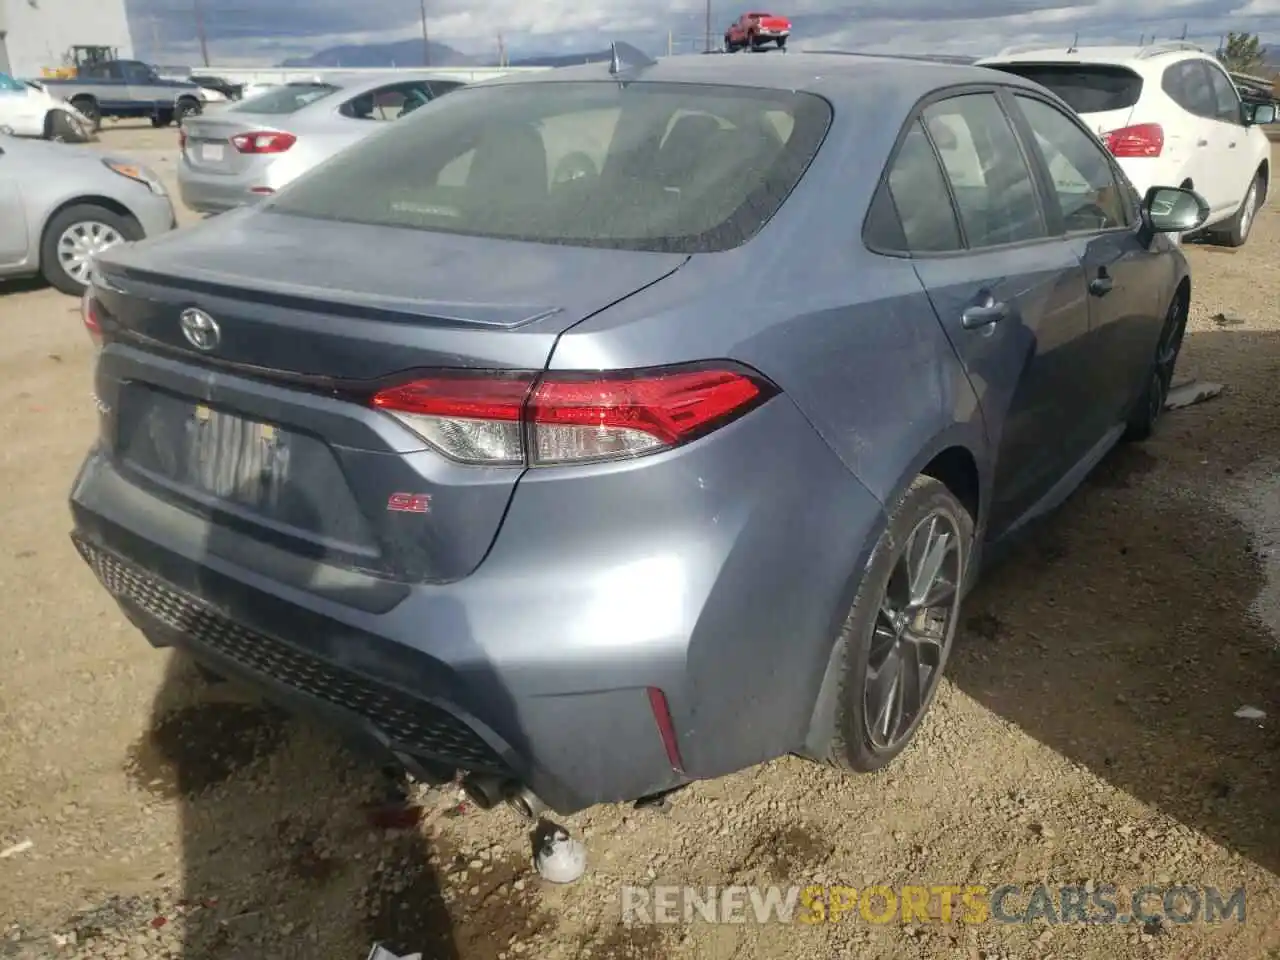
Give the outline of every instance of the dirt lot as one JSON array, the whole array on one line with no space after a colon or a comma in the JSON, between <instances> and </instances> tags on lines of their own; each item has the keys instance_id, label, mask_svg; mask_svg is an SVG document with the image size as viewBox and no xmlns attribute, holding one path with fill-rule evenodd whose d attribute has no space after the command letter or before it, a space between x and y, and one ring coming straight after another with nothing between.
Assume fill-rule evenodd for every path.
<instances>
[{"instance_id":1,"label":"dirt lot","mask_svg":"<svg viewBox=\"0 0 1280 960\"><path fill-rule=\"evenodd\" d=\"M5 491L0 560L6 626L0 637L0 850L31 842L0 860L0 957L363 960L375 939L430 960L549 958L1079 958L1280 959L1280 275L1280 206L1262 213L1249 246L1237 252L1190 247L1195 281L1191 328L1179 373L1226 383L1220 399L1169 415L1155 441L1118 451L1043 531L973 595L948 684L916 744L887 772L855 780L791 758L677 794L668 811L599 808L569 821L591 847L588 875L573 887L548 887L530 870L526 829L509 811L481 814L459 805L455 790L413 791L420 822L381 774L317 729L280 715L234 689L198 680L181 660L152 651L117 611L69 545L65 492L96 427L89 393L91 352L72 300L31 284L0 287L0 488ZM947 922L874 924L854 914L835 924L620 925L622 884L740 884L1068 884L1088 881L1131 891L1147 882L1247 888L1247 922L1062 925ZM137 150L170 175L172 131L109 129L107 146ZM1267 711L1263 721L1233 716L1245 704Z\"/></svg>"}]
</instances>

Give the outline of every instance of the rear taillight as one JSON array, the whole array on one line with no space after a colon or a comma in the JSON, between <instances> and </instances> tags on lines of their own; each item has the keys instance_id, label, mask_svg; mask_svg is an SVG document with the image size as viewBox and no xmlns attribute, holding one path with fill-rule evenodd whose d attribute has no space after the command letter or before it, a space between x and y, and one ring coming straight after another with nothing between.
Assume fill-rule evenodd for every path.
<instances>
[{"instance_id":1,"label":"rear taillight","mask_svg":"<svg viewBox=\"0 0 1280 960\"><path fill-rule=\"evenodd\" d=\"M378 392L371 400L374 407L387 411L445 455L461 462L490 465L552 465L628 458L679 446L734 420L770 398L777 390L753 373L727 364L688 366L638 372L577 374L504 374L446 371Z\"/></svg>"},{"instance_id":2,"label":"rear taillight","mask_svg":"<svg viewBox=\"0 0 1280 960\"><path fill-rule=\"evenodd\" d=\"M284 132L253 132L241 134L231 137L230 141L237 151L243 154L272 154L285 152L295 144L297 139L294 135Z\"/></svg>"},{"instance_id":3,"label":"rear taillight","mask_svg":"<svg viewBox=\"0 0 1280 960\"><path fill-rule=\"evenodd\" d=\"M81 309L82 322L90 338L96 347L100 349L102 345L103 336L98 304L92 293L92 288L88 288L82 296Z\"/></svg>"},{"instance_id":4,"label":"rear taillight","mask_svg":"<svg viewBox=\"0 0 1280 960\"><path fill-rule=\"evenodd\" d=\"M1164 143L1164 133L1160 124L1150 123L1131 126L1104 133L1102 139L1109 151L1118 158L1160 157Z\"/></svg>"}]
</instances>

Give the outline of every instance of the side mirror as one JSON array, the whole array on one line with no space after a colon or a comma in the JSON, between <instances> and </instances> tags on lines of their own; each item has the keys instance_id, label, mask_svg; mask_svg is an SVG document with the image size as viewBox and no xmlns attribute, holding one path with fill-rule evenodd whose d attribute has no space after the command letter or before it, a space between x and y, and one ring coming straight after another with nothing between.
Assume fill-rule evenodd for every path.
<instances>
[{"instance_id":1,"label":"side mirror","mask_svg":"<svg viewBox=\"0 0 1280 960\"><path fill-rule=\"evenodd\" d=\"M1250 122L1255 125L1262 125L1271 124L1276 122L1276 106L1273 104L1258 104L1252 107Z\"/></svg>"},{"instance_id":2,"label":"side mirror","mask_svg":"<svg viewBox=\"0 0 1280 960\"><path fill-rule=\"evenodd\" d=\"M1183 233L1196 230L1206 222L1210 211L1207 202L1195 191L1184 188L1154 186L1148 190L1141 204L1141 214L1144 225L1153 233Z\"/></svg>"}]
</instances>

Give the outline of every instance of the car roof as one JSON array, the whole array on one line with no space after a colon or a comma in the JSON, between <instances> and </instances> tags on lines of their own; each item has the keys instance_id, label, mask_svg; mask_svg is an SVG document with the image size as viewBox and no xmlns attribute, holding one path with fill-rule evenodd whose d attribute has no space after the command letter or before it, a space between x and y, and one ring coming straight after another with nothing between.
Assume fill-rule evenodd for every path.
<instances>
[{"instance_id":1,"label":"car roof","mask_svg":"<svg viewBox=\"0 0 1280 960\"><path fill-rule=\"evenodd\" d=\"M765 53L716 56L680 55L660 59L648 66L625 69L619 79L640 82L692 83L805 91L835 100L875 103L889 92L914 101L939 88L966 84L997 83L1039 88L1015 76L977 66L909 57L839 52L805 53ZM508 74L486 82L482 86L612 79L608 63L591 63L530 74Z\"/></svg>"},{"instance_id":2,"label":"car roof","mask_svg":"<svg viewBox=\"0 0 1280 960\"><path fill-rule=\"evenodd\" d=\"M1164 65L1176 60L1207 56L1201 48L1178 41L1143 45L1062 47L1015 47L977 61L981 64L1032 62L1047 63L1115 64L1134 68L1153 63Z\"/></svg>"}]
</instances>

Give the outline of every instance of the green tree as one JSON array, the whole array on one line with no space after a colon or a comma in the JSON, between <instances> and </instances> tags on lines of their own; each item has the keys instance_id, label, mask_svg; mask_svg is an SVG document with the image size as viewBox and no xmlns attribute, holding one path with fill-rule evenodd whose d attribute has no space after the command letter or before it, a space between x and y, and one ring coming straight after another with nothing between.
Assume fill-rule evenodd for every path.
<instances>
[{"instance_id":1,"label":"green tree","mask_svg":"<svg viewBox=\"0 0 1280 960\"><path fill-rule=\"evenodd\" d=\"M1227 36L1220 58L1229 71L1238 73L1257 74L1263 67L1266 57L1266 48L1261 45L1259 37L1255 34L1230 32Z\"/></svg>"}]
</instances>

